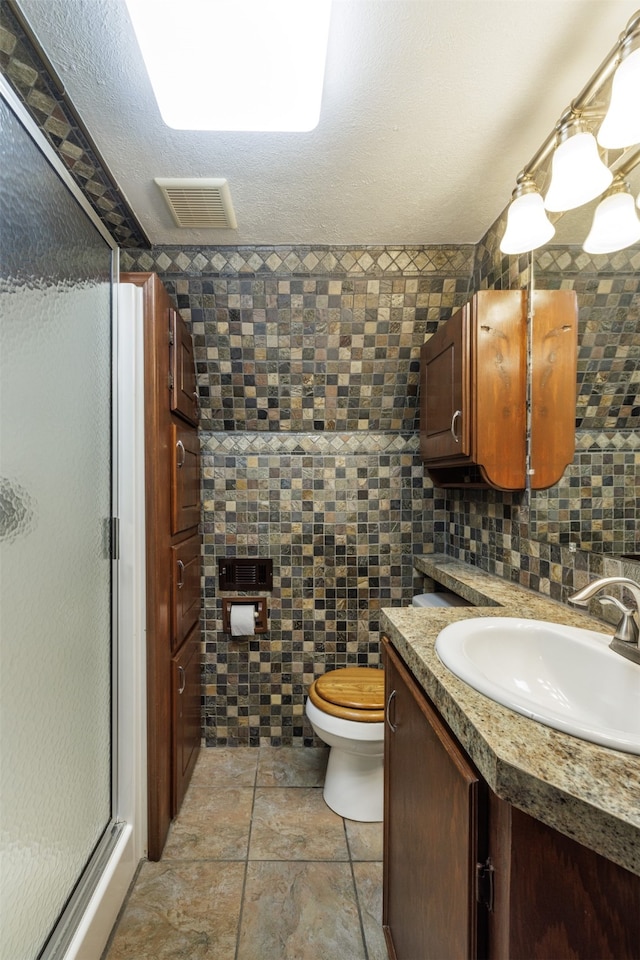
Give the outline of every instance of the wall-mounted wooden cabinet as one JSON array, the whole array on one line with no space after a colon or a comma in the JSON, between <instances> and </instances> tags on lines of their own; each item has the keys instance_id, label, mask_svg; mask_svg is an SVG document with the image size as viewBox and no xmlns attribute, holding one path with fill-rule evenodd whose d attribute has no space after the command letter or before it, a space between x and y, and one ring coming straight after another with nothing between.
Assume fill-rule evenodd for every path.
<instances>
[{"instance_id":1,"label":"wall-mounted wooden cabinet","mask_svg":"<svg viewBox=\"0 0 640 960\"><path fill-rule=\"evenodd\" d=\"M574 291L535 291L532 300L532 316L528 335L528 294L525 290L505 291L480 291L424 344L421 351L420 390L420 453L433 482L440 486L489 486L505 490L517 490L526 488L528 431L529 430L530 487L541 490L556 483L574 456L577 338L577 305ZM527 417L528 397L532 413Z\"/></svg>"}]
</instances>

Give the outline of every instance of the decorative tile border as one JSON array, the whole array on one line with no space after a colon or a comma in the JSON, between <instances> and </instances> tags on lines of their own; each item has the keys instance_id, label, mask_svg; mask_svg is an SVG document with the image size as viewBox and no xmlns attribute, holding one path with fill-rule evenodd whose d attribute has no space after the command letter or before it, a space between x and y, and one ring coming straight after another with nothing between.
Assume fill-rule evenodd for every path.
<instances>
[{"instance_id":1,"label":"decorative tile border","mask_svg":"<svg viewBox=\"0 0 640 960\"><path fill-rule=\"evenodd\" d=\"M0 5L0 67L7 80L51 145L56 151L93 208L117 243L123 246L149 246L149 241L107 169L59 82L49 71L36 48L8 3L4 0Z\"/></svg>"},{"instance_id":2,"label":"decorative tile border","mask_svg":"<svg viewBox=\"0 0 640 960\"><path fill-rule=\"evenodd\" d=\"M164 275L210 276L231 277L247 275L267 275L301 277L329 276L336 277L350 276L354 277L391 275L406 276L439 275L450 276L463 274L470 277L473 269L474 245L418 247L392 247L366 246L362 247L316 246L264 246L248 247L156 246L149 253L126 249L121 256L122 269L128 271L158 272Z\"/></svg>"},{"instance_id":3,"label":"decorative tile border","mask_svg":"<svg viewBox=\"0 0 640 960\"><path fill-rule=\"evenodd\" d=\"M232 456L267 456L275 454L289 456L336 456L375 455L387 453L415 455L419 447L419 437L415 434L378 434L366 431L360 431L350 434L308 434L214 433L200 432L202 454L220 454Z\"/></svg>"}]
</instances>

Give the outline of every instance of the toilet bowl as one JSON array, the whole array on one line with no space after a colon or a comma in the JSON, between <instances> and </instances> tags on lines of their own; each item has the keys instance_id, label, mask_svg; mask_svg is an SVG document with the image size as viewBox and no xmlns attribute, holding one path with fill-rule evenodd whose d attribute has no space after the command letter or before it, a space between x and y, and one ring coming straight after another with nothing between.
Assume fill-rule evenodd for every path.
<instances>
[{"instance_id":1,"label":"toilet bowl","mask_svg":"<svg viewBox=\"0 0 640 960\"><path fill-rule=\"evenodd\" d=\"M328 806L342 817L358 821L373 822L383 820L384 687L384 671L373 668L347 667L328 672L315 680L310 686L306 704L306 714L317 737L329 746L330 750L323 791L323 796Z\"/></svg>"}]
</instances>

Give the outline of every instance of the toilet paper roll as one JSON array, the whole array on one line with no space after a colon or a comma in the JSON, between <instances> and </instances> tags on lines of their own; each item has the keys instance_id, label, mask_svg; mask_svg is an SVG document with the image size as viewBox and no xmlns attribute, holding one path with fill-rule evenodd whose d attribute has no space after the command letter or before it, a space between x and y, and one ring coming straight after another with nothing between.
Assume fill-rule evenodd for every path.
<instances>
[{"instance_id":1,"label":"toilet paper roll","mask_svg":"<svg viewBox=\"0 0 640 960\"><path fill-rule=\"evenodd\" d=\"M230 611L231 636L244 636L253 635L255 631L255 608L253 604L232 604Z\"/></svg>"}]
</instances>

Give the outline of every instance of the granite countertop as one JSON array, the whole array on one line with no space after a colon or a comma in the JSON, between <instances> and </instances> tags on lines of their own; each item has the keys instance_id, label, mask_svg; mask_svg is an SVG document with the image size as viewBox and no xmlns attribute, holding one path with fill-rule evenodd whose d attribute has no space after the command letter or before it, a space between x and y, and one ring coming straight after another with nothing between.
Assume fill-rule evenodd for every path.
<instances>
[{"instance_id":1,"label":"granite countertop","mask_svg":"<svg viewBox=\"0 0 640 960\"><path fill-rule=\"evenodd\" d=\"M535 722L483 696L451 673L437 657L434 647L437 634L450 622L481 616L514 616L552 621L612 633L612 628L584 613L442 555L414 557L414 567L440 585L472 602L473 607L435 608L388 608L381 610L381 628L437 708L492 790L500 797L534 817L640 876L640 756L617 751L584 741Z\"/></svg>"}]
</instances>

